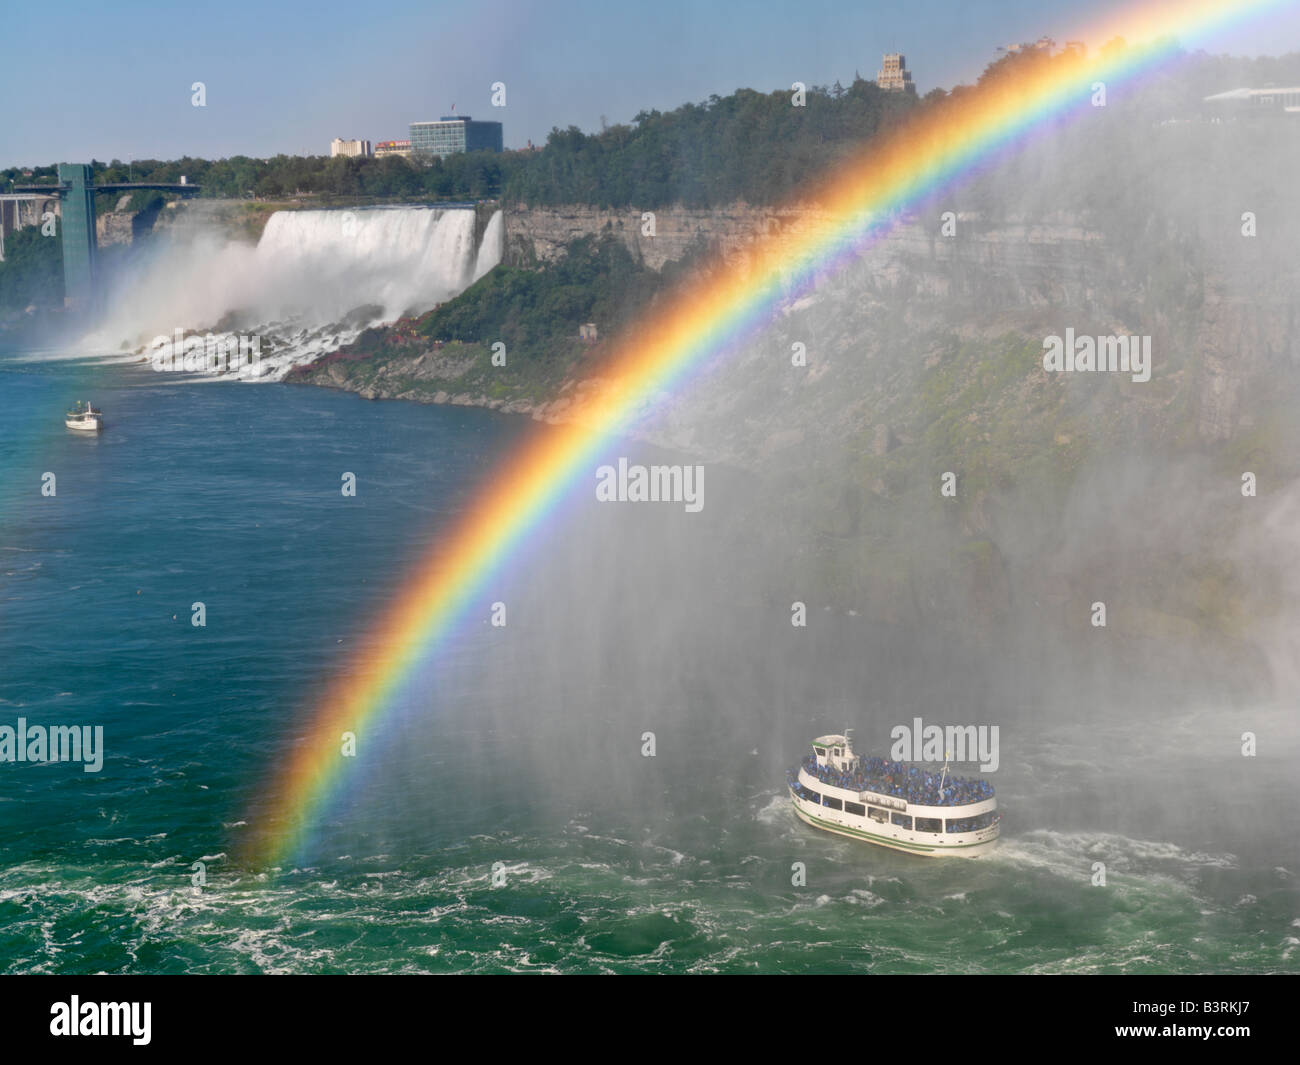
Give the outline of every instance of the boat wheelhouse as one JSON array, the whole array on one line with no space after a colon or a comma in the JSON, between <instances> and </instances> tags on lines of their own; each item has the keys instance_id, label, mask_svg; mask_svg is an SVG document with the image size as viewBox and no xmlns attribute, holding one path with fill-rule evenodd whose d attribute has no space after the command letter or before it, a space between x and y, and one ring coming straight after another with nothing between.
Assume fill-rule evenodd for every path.
<instances>
[{"instance_id":1,"label":"boat wheelhouse","mask_svg":"<svg viewBox=\"0 0 1300 1065\"><path fill-rule=\"evenodd\" d=\"M82 402L78 401L72 410L68 411L65 417L65 424L67 428L80 431L96 432L103 428L102 412L93 408L89 402Z\"/></svg>"},{"instance_id":2,"label":"boat wheelhouse","mask_svg":"<svg viewBox=\"0 0 1300 1065\"><path fill-rule=\"evenodd\" d=\"M976 857L994 848L1001 829L993 786L984 780L951 777L946 764L940 772L929 766L913 766L876 757L863 757L853 753L850 735L831 734L817 738L800 766L789 773L789 788L796 815L810 825L855 839L918 855Z\"/></svg>"}]
</instances>

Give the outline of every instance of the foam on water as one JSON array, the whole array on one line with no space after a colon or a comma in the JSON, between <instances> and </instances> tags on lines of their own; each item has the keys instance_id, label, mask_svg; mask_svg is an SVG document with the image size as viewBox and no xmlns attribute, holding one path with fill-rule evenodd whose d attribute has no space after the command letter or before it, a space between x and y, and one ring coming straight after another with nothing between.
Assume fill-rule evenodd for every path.
<instances>
[{"instance_id":1,"label":"foam on water","mask_svg":"<svg viewBox=\"0 0 1300 1065\"><path fill-rule=\"evenodd\" d=\"M1103 861L1112 872L1139 871L1181 872L1199 867L1234 868L1237 859L1231 854L1210 854L1186 850L1170 842L1133 839L1113 833L1093 832L1070 832L1040 829L1027 832L1013 838L1003 837L989 857L998 861L1033 867L1067 878L1079 877L1081 870L1088 870L1092 862Z\"/></svg>"}]
</instances>

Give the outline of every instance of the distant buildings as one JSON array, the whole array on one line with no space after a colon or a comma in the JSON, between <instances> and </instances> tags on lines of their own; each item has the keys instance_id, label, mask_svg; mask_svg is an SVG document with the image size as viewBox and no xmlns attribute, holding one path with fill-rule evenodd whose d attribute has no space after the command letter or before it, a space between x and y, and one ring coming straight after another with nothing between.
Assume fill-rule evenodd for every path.
<instances>
[{"instance_id":1,"label":"distant buildings","mask_svg":"<svg viewBox=\"0 0 1300 1065\"><path fill-rule=\"evenodd\" d=\"M346 140L335 138L331 143L331 157L343 156L348 157L367 157L372 154L370 140Z\"/></svg>"},{"instance_id":2,"label":"distant buildings","mask_svg":"<svg viewBox=\"0 0 1300 1065\"><path fill-rule=\"evenodd\" d=\"M915 95L916 88L912 80L912 73L906 69L905 55L899 53L892 53L883 55L882 67L877 76L877 86L886 91L906 92Z\"/></svg>"},{"instance_id":3,"label":"distant buildings","mask_svg":"<svg viewBox=\"0 0 1300 1065\"><path fill-rule=\"evenodd\" d=\"M1300 115L1300 87L1255 89L1241 88L1205 97L1204 102L1226 115L1240 116L1289 115Z\"/></svg>"},{"instance_id":4,"label":"distant buildings","mask_svg":"<svg viewBox=\"0 0 1300 1065\"><path fill-rule=\"evenodd\" d=\"M475 121L469 116L451 115L442 117L437 121L410 123L410 144L412 153L444 157L454 154L478 151L502 152L503 148L503 131L501 122Z\"/></svg>"},{"instance_id":5,"label":"distant buildings","mask_svg":"<svg viewBox=\"0 0 1300 1065\"><path fill-rule=\"evenodd\" d=\"M1033 42L1012 43L996 48L1000 59L1013 55L1040 54L1050 57L1056 54L1063 56L1072 56L1078 59L1086 59L1088 50L1086 42L1077 40L1067 41L1058 54L1055 51L1057 43L1052 37L1044 36ZM1114 42L1122 45L1122 40L1116 38Z\"/></svg>"},{"instance_id":6,"label":"distant buildings","mask_svg":"<svg viewBox=\"0 0 1300 1065\"><path fill-rule=\"evenodd\" d=\"M427 157L441 157L468 152L482 151L503 152L503 128L500 122L473 120L471 116L453 115L441 117L438 121L410 123L410 140L387 140L376 142L372 152L371 142L364 140L347 140L335 139L331 144L331 156L372 156L379 158L390 156L410 157L416 155Z\"/></svg>"},{"instance_id":7,"label":"distant buildings","mask_svg":"<svg viewBox=\"0 0 1300 1065\"><path fill-rule=\"evenodd\" d=\"M1056 41L1049 37L1044 36L1039 38L1036 42L1025 42L1009 44L998 49L998 53L1011 54L1036 51L1045 52L1050 55L1055 47ZM1067 46L1067 50L1072 45L1078 45L1082 46L1081 42L1070 42Z\"/></svg>"}]
</instances>

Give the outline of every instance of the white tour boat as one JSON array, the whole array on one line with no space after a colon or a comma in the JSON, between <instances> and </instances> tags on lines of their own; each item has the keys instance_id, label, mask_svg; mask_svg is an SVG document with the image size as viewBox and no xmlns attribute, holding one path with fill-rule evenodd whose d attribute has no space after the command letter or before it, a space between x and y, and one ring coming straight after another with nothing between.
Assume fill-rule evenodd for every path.
<instances>
[{"instance_id":1,"label":"white tour boat","mask_svg":"<svg viewBox=\"0 0 1300 1065\"><path fill-rule=\"evenodd\" d=\"M801 765L789 774L789 788L796 815L812 826L866 842L924 856L979 856L994 848L999 834L1000 817L992 785L983 780L950 777L946 763L940 772L924 765L916 766L853 754L850 736L837 734L818 737Z\"/></svg>"},{"instance_id":2,"label":"white tour boat","mask_svg":"<svg viewBox=\"0 0 1300 1065\"><path fill-rule=\"evenodd\" d=\"M70 429L81 431L97 432L103 428L103 421L102 412L93 408L89 403L78 402L65 416L65 425Z\"/></svg>"}]
</instances>

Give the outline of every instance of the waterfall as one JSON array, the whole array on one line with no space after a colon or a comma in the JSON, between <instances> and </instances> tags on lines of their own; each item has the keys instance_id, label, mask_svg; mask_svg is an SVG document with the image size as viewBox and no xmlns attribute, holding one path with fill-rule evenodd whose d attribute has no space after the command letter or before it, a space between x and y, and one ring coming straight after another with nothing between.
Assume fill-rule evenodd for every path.
<instances>
[{"instance_id":1,"label":"waterfall","mask_svg":"<svg viewBox=\"0 0 1300 1065\"><path fill-rule=\"evenodd\" d=\"M304 312L316 320L338 321L347 312L364 305L378 305L383 320L390 320L408 312L420 312L458 293L472 281L475 272L474 211L461 209L379 208L341 211L329 210L277 212L268 222L256 251L256 264L262 274L277 280L270 294L279 303L278 314Z\"/></svg>"},{"instance_id":2,"label":"waterfall","mask_svg":"<svg viewBox=\"0 0 1300 1065\"><path fill-rule=\"evenodd\" d=\"M478 250L473 280L476 281L500 263L503 255L504 239L504 228L502 211L498 210L490 218Z\"/></svg>"},{"instance_id":3,"label":"waterfall","mask_svg":"<svg viewBox=\"0 0 1300 1065\"><path fill-rule=\"evenodd\" d=\"M456 295L501 262L504 226L500 210L493 214L476 248L474 210L462 208L376 207L274 212L255 248L226 241L209 231L184 234L153 252L115 286L106 322L82 346L103 350L138 350L159 336L213 332L217 341L237 335L261 338L259 363L241 370L240 377L277 379L290 369L350 343L363 329L424 311Z\"/></svg>"}]
</instances>

